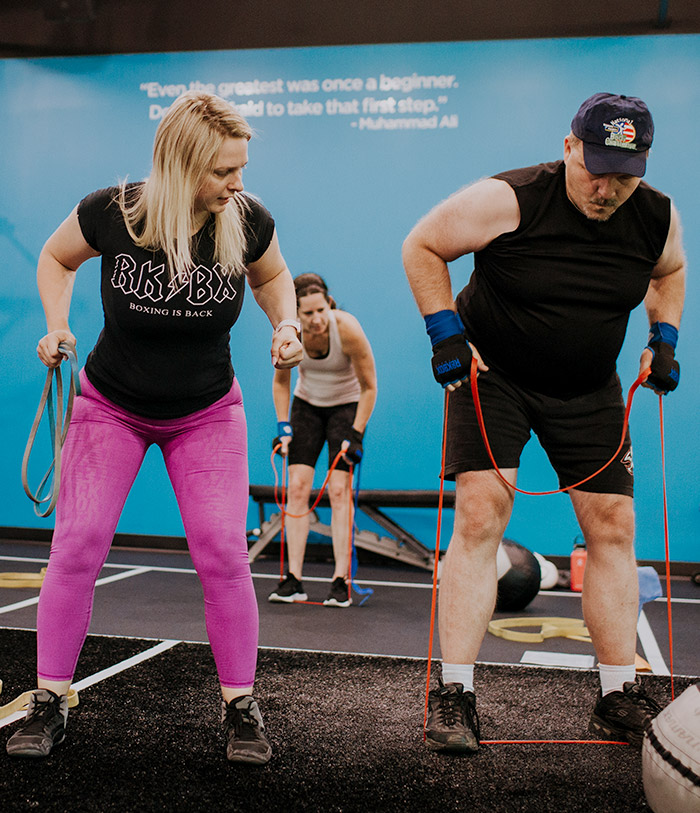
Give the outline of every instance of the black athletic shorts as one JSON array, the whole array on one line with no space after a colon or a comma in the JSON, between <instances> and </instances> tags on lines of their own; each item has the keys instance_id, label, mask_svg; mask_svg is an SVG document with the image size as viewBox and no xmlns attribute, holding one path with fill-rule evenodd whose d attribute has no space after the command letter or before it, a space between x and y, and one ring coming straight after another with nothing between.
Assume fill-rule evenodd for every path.
<instances>
[{"instance_id":1,"label":"black athletic shorts","mask_svg":"<svg viewBox=\"0 0 700 813\"><path fill-rule=\"evenodd\" d=\"M493 369L478 376L478 392L490 447L499 469L518 468L521 453L532 432L536 434L559 478L559 487L565 487L577 483L599 469L611 458L620 444L625 408L619 377L615 373L605 386L591 393L564 400L542 395L513 384ZM470 384L466 382L449 396L446 459L445 469L447 479L455 480L455 474L467 471L492 469L493 465L486 450L477 421ZM599 474L579 487L581 491L633 495L633 473L631 443L628 430L623 446L612 463Z\"/></svg>"},{"instance_id":2,"label":"black athletic shorts","mask_svg":"<svg viewBox=\"0 0 700 813\"><path fill-rule=\"evenodd\" d=\"M328 441L329 468L339 451L344 440L348 439L348 432L355 418L357 407L357 402L328 407L315 406L295 396L292 402L290 417L293 433L292 439L289 445L288 464L305 464L314 468L324 445ZM341 457L335 470L349 471L349 464Z\"/></svg>"}]
</instances>

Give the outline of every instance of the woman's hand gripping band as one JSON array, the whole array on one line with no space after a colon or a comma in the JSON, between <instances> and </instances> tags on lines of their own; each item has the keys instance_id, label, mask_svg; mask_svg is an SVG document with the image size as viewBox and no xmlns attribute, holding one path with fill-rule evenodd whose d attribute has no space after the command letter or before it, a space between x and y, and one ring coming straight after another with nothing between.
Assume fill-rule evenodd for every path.
<instances>
[{"instance_id":1,"label":"woman's hand gripping band","mask_svg":"<svg viewBox=\"0 0 700 813\"><path fill-rule=\"evenodd\" d=\"M650 327L647 349L651 351L652 355L650 366L651 372L644 385L653 389L660 394L666 394L676 389L679 383L680 371L679 363L675 359L675 349L678 338L678 330L671 324L664 322L654 322Z\"/></svg>"},{"instance_id":2,"label":"woman's hand gripping band","mask_svg":"<svg viewBox=\"0 0 700 813\"><path fill-rule=\"evenodd\" d=\"M432 368L435 379L442 387L452 391L469 379L472 356L478 360L478 369L482 371L488 370L473 345L468 342L464 334L464 327L459 317L454 311L445 309L424 317L426 328L433 347Z\"/></svg>"},{"instance_id":3,"label":"woman's hand gripping band","mask_svg":"<svg viewBox=\"0 0 700 813\"><path fill-rule=\"evenodd\" d=\"M363 454L363 437L364 433L357 430L352 426L348 432L348 436L343 442L341 449L344 453L344 457L347 462L356 465L361 462Z\"/></svg>"}]
</instances>

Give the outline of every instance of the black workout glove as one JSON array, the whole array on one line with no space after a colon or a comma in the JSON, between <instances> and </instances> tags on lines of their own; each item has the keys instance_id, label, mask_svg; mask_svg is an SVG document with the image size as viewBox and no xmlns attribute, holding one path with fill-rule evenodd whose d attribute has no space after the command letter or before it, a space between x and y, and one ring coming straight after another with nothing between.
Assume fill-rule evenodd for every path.
<instances>
[{"instance_id":1,"label":"black workout glove","mask_svg":"<svg viewBox=\"0 0 700 813\"><path fill-rule=\"evenodd\" d=\"M351 427L345 440L350 444L344 453L344 454L347 459L356 465L361 462L363 454L363 447L362 443L363 439L363 433Z\"/></svg>"},{"instance_id":2,"label":"black workout glove","mask_svg":"<svg viewBox=\"0 0 700 813\"><path fill-rule=\"evenodd\" d=\"M444 388L451 384L467 380L469 376L472 358L471 349L463 334L451 336L437 343L433 348L432 367L434 377Z\"/></svg>"},{"instance_id":3,"label":"black workout glove","mask_svg":"<svg viewBox=\"0 0 700 813\"><path fill-rule=\"evenodd\" d=\"M427 331L431 339L433 350L432 367L434 377L444 388L451 384L467 380L470 374L472 355L471 349L464 335L464 328L457 314L449 309L424 316Z\"/></svg>"},{"instance_id":4,"label":"black workout glove","mask_svg":"<svg viewBox=\"0 0 700 813\"><path fill-rule=\"evenodd\" d=\"M680 371L679 363L675 359L675 347L677 342L678 332L675 327L667 323L655 322L650 328L648 348L652 351L653 357L650 367L651 371L646 383L657 391L665 394L676 389L679 383Z\"/></svg>"}]
</instances>

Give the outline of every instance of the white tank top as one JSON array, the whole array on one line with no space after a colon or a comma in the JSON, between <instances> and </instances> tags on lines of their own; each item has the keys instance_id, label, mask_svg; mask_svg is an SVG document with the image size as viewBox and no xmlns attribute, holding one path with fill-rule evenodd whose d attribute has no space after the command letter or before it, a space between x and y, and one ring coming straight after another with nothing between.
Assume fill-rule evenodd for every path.
<instances>
[{"instance_id":1,"label":"white tank top","mask_svg":"<svg viewBox=\"0 0 700 813\"><path fill-rule=\"evenodd\" d=\"M304 349L303 359L298 366L299 374L293 394L315 406L326 407L360 401L361 387L350 359L343 351L335 312L331 310L329 316L329 347L327 355L322 358L311 358Z\"/></svg>"}]
</instances>

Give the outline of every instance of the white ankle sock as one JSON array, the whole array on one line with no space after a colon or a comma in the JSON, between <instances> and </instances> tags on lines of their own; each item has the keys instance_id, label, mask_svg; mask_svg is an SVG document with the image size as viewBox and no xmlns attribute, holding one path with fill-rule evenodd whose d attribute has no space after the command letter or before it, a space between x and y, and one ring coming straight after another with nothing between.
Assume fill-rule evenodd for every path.
<instances>
[{"instance_id":1,"label":"white ankle sock","mask_svg":"<svg viewBox=\"0 0 700 813\"><path fill-rule=\"evenodd\" d=\"M442 662L442 678L444 683L462 683L464 691L474 691L474 664L453 664Z\"/></svg>"},{"instance_id":2,"label":"white ankle sock","mask_svg":"<svg viewBox=\"0 0 700 813\"><path fill-rule=\"evenodd\" d=\"M636 678L636 668L635 664L629 665L607 665L600 663L598 664L602 695L604 696L614 691L623 691L623 684L627 682L634 682Z\"/></svg>"}]
</instances>

